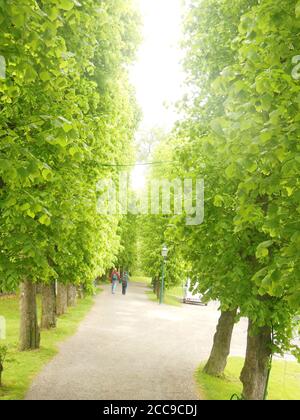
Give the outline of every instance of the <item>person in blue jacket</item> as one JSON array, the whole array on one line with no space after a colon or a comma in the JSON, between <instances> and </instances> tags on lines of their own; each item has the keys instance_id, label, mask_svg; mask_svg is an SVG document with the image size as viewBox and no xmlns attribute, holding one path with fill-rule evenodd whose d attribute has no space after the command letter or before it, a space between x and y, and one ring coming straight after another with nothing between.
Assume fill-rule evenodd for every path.
<instances>
[{"instance_id":1,"label":"person in blue jacket","mask_svg":"<svg viewBox=\"0 0 300 420\"><path fill-rule=\"evenodd\" d=\"M115 268L112 272L111 276L112 290L112 294L115 294L118 283L120 280L120 276L117 270Z\"/></svg>"}]
</instances>

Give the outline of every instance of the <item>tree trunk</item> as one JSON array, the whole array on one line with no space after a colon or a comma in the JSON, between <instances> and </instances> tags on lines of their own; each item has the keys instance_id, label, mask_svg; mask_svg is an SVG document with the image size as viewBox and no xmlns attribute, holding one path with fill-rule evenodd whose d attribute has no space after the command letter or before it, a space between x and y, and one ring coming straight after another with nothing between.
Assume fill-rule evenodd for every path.
<instances>
[{"instance_id":1,"label":"tree trunk","mask_svg":"<svg viewBox=\"0 0 300 420\"><path fill-rule=\"evenodd\" d=\"M80 284L77 288L78 297L79 299L83 299L84 297L84 292L82 284L81 286Z\"/></svg>"},{"instance_id":2,"label":"tree trunk","mask_svg":"<svg viewBox=\"0 0 300 420\"><path fill-rule=\"evenodd\" d=\"M156 285L156 295L158 300L160 299L161 289L161 281L159 280L157 280Z\"/></svg>"},{"instance_id":3,"label":"tree trunk","mask_svg":"<svg viewBox=\"0 0 300 420\"><path fill-rule=\"evenodd\" d=\"M43 285L41 290L42 298L42 310L41 329L50 329L56 327L56 297L55 282L51 282L53 283Z\"/></svg>"},{"instance_id":4,"label":"tree trunk","mask_svg":"<svg viewBox=\"0 0 300 420\"><path fill-rule=\"evenodd\" d=\"M57 316L60 316L64 314L67 310L67 303L68 299L67 292L67 286L63 284L58 282L57 287L57 293L56 308L56 312Z\"/></svg>"},{"instance_id":5,"label":"tree trunk","mask_svg":"<svg viewBox=\"0 0 300 420\"><path fill-rule=\"evenodd\" d=\"M21 313L20 332L20 351L33 350L39 348L40 342L40 333L38 325L37 315L36 294L36 285L28 280L21 283L20 294L20 309Z\"/></svg>"},{"instance_id":6,"label":"tree trunk","mask_svg":"<svg viewBox=\"0 0 300 420\"><path fill-rule=\"evenodd\" d=\"M2 374L4 369L2 364L0 361L0 387L2 387Z\"/></svg>"},{"instance_id":7,"label":"tree trunk","mask_svg":"<svg viewBox=\"0 0 300 420\"><path fill-rule=\"evenodd\" d=\"M69 284L67 287L67 305L71 307L76 305L76 301L77 293L76 286Z\"/></svg>"},{"instance_id":8,"label":"tree trunk","mask_svg":"<svg viewBox=\"0 0 300 420\"><path fill-rule=\"evenodd\" d=\"M253 323L249 319L247 349L245 363L240 378L243 385L243 397L247 400L262 400L264 399L269 370L270 366L269 367L270 358L272 353L271 344L271 327L260 327L254 336Z\"/></svg>"},{"instance_id":9,"label":"tree trunk","mask_svg":"<svg viewBox=\"0 0 300 420\"><path fill-rule=\"evenodd\" d=\"M153 291L157 296L157 289L159 281L158 278L155 277L153 280Z\"/></svg>"},{"instance_id":10,"label":"tree trunk","mask_svg":"<svg viewBox=\"0 0 300 420\"><path fill-rule=\"evenodd\" d=\"M221 376L224 372L227 363L227 359L229 355L232 336L234 326L235 322L235 318L237 313L237 309L231 311L224 311L222 312L217 326L217 330L214 337L214 341L213 346L208 362L204 368L204 372L212 376Z\"/></svg>"}]
</instances>

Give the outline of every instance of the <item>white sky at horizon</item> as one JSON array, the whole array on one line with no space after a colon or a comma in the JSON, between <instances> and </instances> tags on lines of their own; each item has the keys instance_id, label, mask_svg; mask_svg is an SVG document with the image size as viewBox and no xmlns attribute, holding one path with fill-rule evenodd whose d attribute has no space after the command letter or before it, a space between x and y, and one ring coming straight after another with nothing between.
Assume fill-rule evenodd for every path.
<instances>
[{"instance_id":1,"label":"white sky at horizon","mask_svg":"<svg viewBox=\"0 0 300 420\"><path fill-rule=\"evenodd\" d=\"M143 40L138 52L137 60L130 73L130 79L136 90L137 101L143 112L143 118L140 127L140 131L145 131L155 127L162 127L167 131L171 129L177 119L177 115L173 105L182 97L183 93L182 85L184 80L184 74L181 66L182 54L179 45L182 35L182 0L136 0L141 12L143 23L142 34ZM132 174L132 187L136 190L143 189L145 180L145 167L136 166Z\"/></svg>"}]
</instances>

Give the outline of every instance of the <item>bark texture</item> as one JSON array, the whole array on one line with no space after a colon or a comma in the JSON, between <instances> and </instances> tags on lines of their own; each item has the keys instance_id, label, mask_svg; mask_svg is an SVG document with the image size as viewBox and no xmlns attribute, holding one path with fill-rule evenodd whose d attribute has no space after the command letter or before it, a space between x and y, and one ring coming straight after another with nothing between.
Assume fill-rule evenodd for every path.
<instances>
[{"instance_id":1,"label":"bark texture","mask_svg":"<svg viewBox=\"0 0 300 420\"><path fill-rule=\"evenodd\" d=\"M155 288L155 292L158 300L159 298L160 300L161 290L161 282L158 278L156 281Z\"/></svg>"},{"instance_id":2,"label":"bark texture","mask_svg":"<svg viewBox=\"0 0 300 420\"><path fill-rule=\"evenodd\" d=\"M2 387L2 374L4 369L2 364L0 361L0 387Z\"/></svg>"},{"instance_id":3,"label":"bark texture","mask_svg":"<svg viewBox=\"0 0 300 420\"><path fill-rule=\"evenodd\" d=\"M57 291L56 308L56 312L57 316L60 316L64 314L67 310L68 295L67 290L67 286L63 284L58 282L57 287Z\"/></svg>"},{"instance_id":4,"label":"bark texture","mask_svg":"<svg viewBox=\"0 0 300 420\"><path fill-rule=\"evenodd\" d=\"M76 286L69 284L67 287L67 305L71 307L76 305L77 295L77 293Z\"/></svg>"},{"instance_id":5,"label":"bark texture","mask_svg":"<svg viewBox=\"0 0 300 420\"><path fill-rule=\"evenodd\" d=\"M215 332L213 347L208 361L204 369L204 372L212 376L219 376L223 375L225 368L227 364L227 360L230 353L230 349L233 330L235 323L235 318L237 313L237 309L231 311L224 311L222 312L218 322L216 333Z\"/></svg>"},{"instance_id":6,"label":"bark texture","mask_svg":"<svg viewBox=\"0 0 300 420\"><path fill-rule=\"evenodd\" d=\"M20 351L33 350L39 348L40 342L40 334L37 317L36 292L36 285L28 280L26 280L21 283L20 292L20 310L21 314L20 329Z\"/></svg>"},{"instance_id":7,"label":"bark texture","mask_svg":"<svg viewBox=\"0 0 300 420\"><path fill-rule=\"evenodd\" d=\"M77 288L77 295L79 299L83 299L84 297L84 290L82 285L79 285Z\"/></svg>"},{"instance_id":8,"label":"bark texture","mask_svg":"<svg viewBox=\"0 0 300 420\"><path fill-rule=\"evenodd\" d=\"M53 283L43 285L41 290L42 298L42 310L41 329L51 329L56 327L56 291L55 282L51 282Z\"/></svg>"},{"instance_id":9,"label":"bark texture","mask_svg":"<svg viewBox=\"0 0 300 420\"><path fill-rule=\"evenodd\" d=\"M259 331L254 331L253 326L251 321L249 321L248 333L247 348L245 363L240 378L243 385L243 397L247 400L262 400L264 399L267 380L268 376L271 353L271 328L267 327L259 328Z\"/></svg>"}]
</instances>

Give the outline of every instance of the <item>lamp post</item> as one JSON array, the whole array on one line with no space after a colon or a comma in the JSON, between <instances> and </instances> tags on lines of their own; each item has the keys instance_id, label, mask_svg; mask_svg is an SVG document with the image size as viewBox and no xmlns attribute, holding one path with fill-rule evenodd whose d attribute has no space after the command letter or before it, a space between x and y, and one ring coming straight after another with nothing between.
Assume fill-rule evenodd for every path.
<instances>
[{"instance_id":1,"label":"lamp post","mask_svg":"<svg viewBox=\"0 0 300 420\"><path fill-rule=\"evenodd\" d=\"M164 290L165 272L165 264L168 254L168 249L166 245L164 245L162 249L162 255L163 259L162 268L162 276L161 287L160 300L160 304L164 303L163 302L164 296Z\"/></svg>"}]
</instances>

